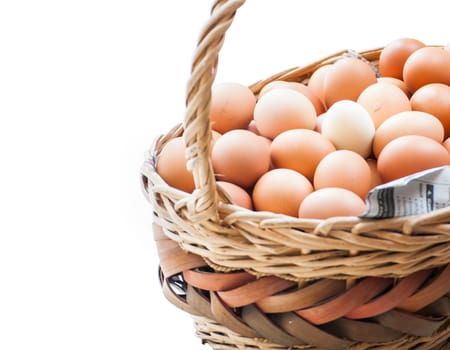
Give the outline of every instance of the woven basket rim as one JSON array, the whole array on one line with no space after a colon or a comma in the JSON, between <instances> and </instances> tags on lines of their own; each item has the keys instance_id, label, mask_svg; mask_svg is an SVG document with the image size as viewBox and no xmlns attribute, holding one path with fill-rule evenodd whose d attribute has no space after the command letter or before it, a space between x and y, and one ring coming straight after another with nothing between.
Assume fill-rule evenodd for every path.
<instances>
[{"instance_id":1,"label":"woven basket rim","mask_svg":"<svg viewBox=\"0 0 450 350\"><path fill-rule=\"evenodd\" d=\"M450 207L433 211L427 214L389 219L363 219L356 217L336 217L324 220L301 219L273 213L252 211L232 204L215 184L209 152L211 138L208 111L217 58L226 31L232 21L234 14L243 1L219 1L214 4L211 19L200 36L200 40L194 58L191 81L188 85L186 116L184 123L176 126L166 134L157 139L142 168L142 181L144 193L152 205L155 222L162 226L166 235L180 244L184 250L202 256L215 270L228 271L244 269L258 276L274 275L297 281L321 278L351 279L363 276L402 277L423 269L438 267L450 263ZM171 187L156 173L156 158L165 143L175 137L183 137L186 144L188 163L193 172L196 188L191 195ZM346 55L356 55L376 66L382 47L360 52L346 50L323 58L304 67L294 67L250 85L255 93L272 80L307 81L314 70L321 66L335 61Z\"/></svg>"}]
</instances>

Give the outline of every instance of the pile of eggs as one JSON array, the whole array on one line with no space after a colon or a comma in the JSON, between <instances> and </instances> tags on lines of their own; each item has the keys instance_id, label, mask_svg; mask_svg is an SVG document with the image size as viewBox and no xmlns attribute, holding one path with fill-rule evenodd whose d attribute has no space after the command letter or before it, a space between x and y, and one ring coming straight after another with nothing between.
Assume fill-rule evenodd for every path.
<instances>
[{"instance_id":1,"label":"pile of eggs","mask_svg":"<svg viewBox=\"0 0 450 350\"><path fill-rule=\"evenodd\" d=\"M273 81L265 85L257 96L246 86L233 82L218 83L213 86L210 113L212 133L211 158L217 184L235 204L256 211L267 211L303 218L323 219L334 216L350 216L362 214L366 209L365 199L370 190L376 186L424 170L450 164L450 44L446 47L428 46L416 39L402 38L391 42L381 50L377 68L360 57L347 55L314 71L306 84L297 82ZM156 168L159 175L171 186L187 192L195 190L192 174L186 169L185 148L182 137L175 137L166 143L157 157Z\"/></svg>"}]
</instances>

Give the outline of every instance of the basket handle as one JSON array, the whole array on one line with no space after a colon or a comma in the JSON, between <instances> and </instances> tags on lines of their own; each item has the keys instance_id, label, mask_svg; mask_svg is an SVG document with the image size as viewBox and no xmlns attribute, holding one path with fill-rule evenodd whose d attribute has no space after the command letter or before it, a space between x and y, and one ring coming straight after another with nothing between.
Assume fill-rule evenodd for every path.
<instances>
[{"instance_id":1,"label":"basket handle","mask_svg":"<svg viewBox=\"0 0 450 350\"><path fill-rule=\"evenodd\" d=\"M212 136L209 117L211 90L216 74L219 52L223 44L225 34L232 22L238 8L244 4L245 0L216 0L213 4L210 17L200 35L194 55L191 70L191 76L188 82L186 97L186 112L184 122L184 141L186 146L187 168L192 171L195 184L195 189L188 204L190 218L196 222L213 218L217 216L216 193L216 185L214 173L209 156Z\"/></svg>"}]
</instances>

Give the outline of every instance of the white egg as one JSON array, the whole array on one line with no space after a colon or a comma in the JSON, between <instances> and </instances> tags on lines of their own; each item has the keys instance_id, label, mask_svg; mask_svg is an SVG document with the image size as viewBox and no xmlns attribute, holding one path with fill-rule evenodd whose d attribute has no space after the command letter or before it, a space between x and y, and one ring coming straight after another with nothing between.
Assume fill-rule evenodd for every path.
<instances>
[{"instance_id":1,"label":"white egg","mask_svg":"<svg viewBox=\"0 0 450 350\"><path fill-rule=\"evenodd\" d=\"M366 109L356 102L349 100L342 100L333 104L326 113L326 118L324 118L321 130L323 135L331 141L335 145L336 149L344 149L353 151L366 158L371 154L372 144L375 132L375 127L371 117Z\"/></svg>"}]
</instances>

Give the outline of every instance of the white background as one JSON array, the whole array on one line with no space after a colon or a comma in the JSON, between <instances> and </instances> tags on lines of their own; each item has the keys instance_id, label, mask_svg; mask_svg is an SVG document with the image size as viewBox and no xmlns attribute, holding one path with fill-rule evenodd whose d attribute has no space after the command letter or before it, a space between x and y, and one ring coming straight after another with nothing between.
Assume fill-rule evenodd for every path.
<instances>
[{"instance_id":1,"label":"white background","mask_svg":"<svg viewBox=\"0 0 450 350\"><path fill-rule=\"evenodd\" d=\"M151 233L150 207L140 191L139 172L144 154L156 135L165 132L183 119L185 87L196 40L209 13L211 1L99 0L2 0L0 7L0 350L59 349L107 350L126 349L206 349L195 336L190 317L169 304L160 293L157 276L157 259ZM335 1L331 0L299 1L250 0L238 13L221 52L217 81L233 81L249 84L285 69L306 64L345 48L361 50L382 46L399 37L414 37L428 44L445 44L450 40L447 1Z\"/></svg>"}]
</instances>

